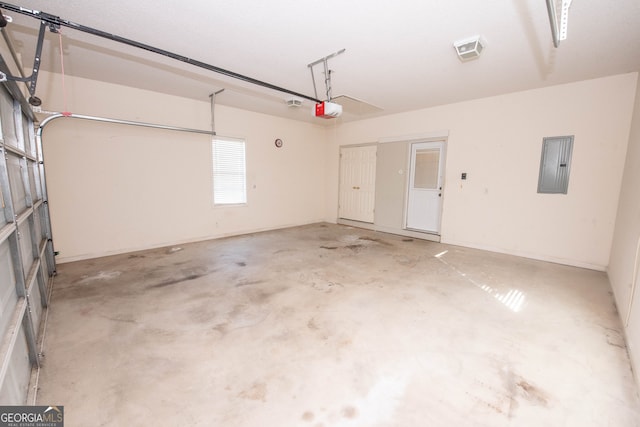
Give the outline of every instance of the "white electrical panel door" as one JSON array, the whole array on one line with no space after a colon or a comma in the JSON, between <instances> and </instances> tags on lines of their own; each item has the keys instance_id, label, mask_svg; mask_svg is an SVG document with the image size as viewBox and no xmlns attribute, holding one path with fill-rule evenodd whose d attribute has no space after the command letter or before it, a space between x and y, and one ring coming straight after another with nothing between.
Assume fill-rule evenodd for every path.
<instances>
[{"instance_id":1,"label":"white electrical panel door","mask_svg":"<svg viewBox=\"0 0 640 427\"><path fill-rule=\"evenodd\" d=\"M574 136L564 136L560 137L549 137L543 139L543 143L539 174L538 193L567 194L570 172L573 142Z\"/></svg>"}]
</instances>

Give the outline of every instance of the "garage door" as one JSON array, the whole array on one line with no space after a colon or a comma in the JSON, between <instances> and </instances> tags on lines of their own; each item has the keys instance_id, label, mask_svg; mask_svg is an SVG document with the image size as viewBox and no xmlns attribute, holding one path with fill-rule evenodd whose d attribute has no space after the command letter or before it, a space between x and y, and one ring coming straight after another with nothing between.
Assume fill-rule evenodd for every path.
<instances>
[{"instance_id":1,"label":"garage door","mask_svg":"<svg viewBox=\"0 0 640 427\"><path fill-rule=\"evenodd\" d=\"M39 329L47 304L48 295L55 269L54 253L52 244L41 147L34 130L34 116L15 84L8 82L0 86L0 337L0 402L4 405L19 405L29 403L30 381L32 370L39 367Z\"/></svg>"}]
</instances>

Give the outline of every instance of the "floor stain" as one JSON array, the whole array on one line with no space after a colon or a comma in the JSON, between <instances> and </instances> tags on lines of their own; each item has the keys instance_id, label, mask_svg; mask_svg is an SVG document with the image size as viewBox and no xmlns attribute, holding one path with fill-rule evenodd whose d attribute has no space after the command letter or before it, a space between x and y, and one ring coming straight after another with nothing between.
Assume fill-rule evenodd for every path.
<instances>
[{"instance_id":1,"label":"floor stain","mask_svg":"<svg viewBox=\"0 0 640 427\"><path fill-rule=\"evenodd\" d=\"M491 403L485 402L487 406L488 407L493 410L497 412L498 413L502 414L503 413L502 409L498 406L495 406L497 405ZM511 411L511 405L509 410Z\"/></svg>"},{"instance_id":2,"label":"floor stain","mask_svg":"<svg viewBox=\"0 0 640 427\"><path fill-rule=\"evenodd\" d=\"M147 286L147 289L151 289L167 287L185 282L192 281L201 278L207 274L191 274L182 278L173 279L161 282L153 285Z\"/></svg>"},{"instance_id":3,"label":"floor stain","mask_svg":"<svg viewBox=\"0 0 640 427\"><path fill-rule=\"evenodd\" d=\"M292 252L296 250L292 249L284 248L286 249L281 249L273 252L274 255L277 254L288 252Z\"/></svg>"},{"instance_id":4,"label":"floor stain","mask_svg":"<svg viewBox=\"0 0 640 427\"><path fill-rule=\"evenodd\" d=\"M59 289L56 289L54 294L56 298L65 299L80 299L97 297L101 297L105 292L98 286L81 285L79 286L71 286Z\"/></svg>"},{"instance_id":5,"label":"floor stain","mask_svg":"<svg viewBox=\"0 0 640 427\"><path fill-rule=\"evenodd\" d=\"M409 267L413 267L417 265L418 261L418 259L405 256L406 255L397 255L393 257L395 261L402 266Z\"/></svg>"},{"instance_id":6,"label":"floor stain","mask_svg":"<svg viewBox=\"0 0 640 427\"><path fill-rule=\"evenodd\" d=\"M240 392L238 396L245 399L266 402L267 386L264 382L256 382L248 389Z\"/></svg>"},{"instance_id":7,"label":"floor stain","mask_svg":"<svg viewBox=\"0 0 640 427\"><path fill-rule=\"evenodd\" d=\"M531 402L545 406L547 406L548 402L548 398L544 392L535 386L526 381L522 379L517 382L517 386L524 392L523 395L525 398Z\"/></svg>"},{"instance_id":8,"label":"floor stain","mask_svg":"<svg viewBox=\"0 0 640 427\"><path fill-rule=\"evenodd\" d=\"M264 280L256 280L250 281L246 280L248 281L242 281L235 284L235 288L236 287L250 286L259 284L264 283Z\"/></svg>"},{"instance_id":9,"label":"floor stain","mask_svg":"<svg viewBox=\"0 0 640 427\"><path fill-rule=\"evenodd\" d=\"M135 320L133 319L128 319L117 317L113 317L102 315L99 316L101 317L108 320L116 322L120 322L127 323L135 324L139 323Z\"/></svg>"},{"instance_id":10,"label":"floor stain","mask_svg":"<svg viewBox=\"0 0 640 427\"><path fill-rule=\"evenodd\" d=\"M336 282L325 281L327 282L313 282L311 286L316 290L327 293L331 293L334 289L339 288L343 288L345 287L341 284Z\"/></svg>"},{"instance_id":11,"label":"floor stain","mask_svg":"<svg viewBox=\"0 0 640 427\"><path fill-rule=\"evenodd\" d=\"M210 306L209 304L204 304L200 306L193 309L189 310L189 318L198 323L208 323L215 319L217 314Z\"/></svg>"},{"instance_id":12,"label":"floor stain","mask_svg":"<svg viewBox=\"0 0 640 427\"><path fill-rule=\"evenodd\" d=\"M220 323L212 328L212 330L219 332L222 335L226 335L228 331L228 324L226 323Z\"/></svg>"},{"instance_id":13,"label":"floor stain","mask_svg":"<svg viewBox=\"0 0 640 427\"><path fill-rule=\"evenodd\" d=\"M246 306L236 306L226 317L226 321L220 323L214 326L212 329L218 332L223 336L233 331L240 329L253 327L258 325L265 321L269 316L271 312L267 310L257 308L252 305L248 305Z\"/></svg>"},{"instance_id":14,"label":"floor stain","mask_svg":"<svg viewBox=\"0 0 640 427\"><path fill-rule=\"evenodd\" d=\"M165 329L159 328L151 327L149 328L144 328L141 333L144 338L151 342L157 343L158 342L170 343L175 342L176 338L176 332Z\"/></svg>"},{"instance_id":15,"label":"floor stain","mask_svg":"<svg viewBox=\"0 0 640 427\"><path fill-rule=\"evenodd\" d=\"M236 262L236 265L241 267L245 267L247 265L246 262Z\"/></svg>"},{"instance_id":16,"label":"floor stain","mask_svg":"<svg viewBox=\"0 0 640 427\"><path fill-rule=\"evenodd\" d=\"M338 348L344 348L349 346L352 344L352 340L347 338L346 339L342 339L342 340L338 342Z\"/></svg>"},{"instance_id":17,"label":"floor stain","mask_svg":"<svg viewBox=\"0 0 640 427\"><path fill-rule=\"evenodd\" d=\"M623 335L618 331L614 329L609 328L605 328L606 330L606 336L607 344L618 348L625 349L626 347L625 341Z\"/></svg>"},{"instance_id":18,"label":"floor stain","mask_svg":"<svg viewBox=\"0 0 640 427\"><path fill-rule=\"evenodd\" d=\"M315 323L315 318L311 318L307 323L307 328L314 331L319 330L319 326Z\"/></svg>"},{"instance_id":19,"label":"floor stain","mask_svg":"<svg viewBox=\"0 0 640 427\"><path fill-rule=\"evenodd\" d=\"M269 300L278 294L285 291L287 289L276 289L271 291L267 291L262 288L248 294L249 299L252 303L263 304L269 302ZM254 290L251 287L250 289Z\"/></svg>"},{"instance_id":20,"label":"floor stain","mask_svg":"<svg viewBox=\"0 0 640 427\"><path fill-rule=\"evenodd\" d=\"M302 420L309 422L313 421L315 417L316 416L312 413L314 412L306 411L302 416Z\"/></svg>"},{"instance_id":21,"label":"floor stain","mask_svg":"<svg viewBox=\"0 0 640 427\"><path fill-rule=\"evenodd\" d=\"M526 402L539 406L548 406L549 397L543 390L518 375L510 368L501 369L503 383L501 387L491 382L480 381L476 380L476 383L481 391L471 394L469 393L475 401L491 409L497 413L506 415L509 419L515 418L520 405Z\"/></svg>"},{"instance_id":22,"label":"floor stain","mask_svg":"<svg viewBox=\"0 0 640 427\"><path fill-rule=\"evenodd\" d=\"M342 409L341 413L344 418L353 419L357 417L358 413L357 409L355 407L351 406L347 406Z\"/></svg>"},{"instance_id":23,"label":"floor stain","mask_svg":"<svg viewBox=\"0 0 640 427\"><path fill-rule=\"evenodd\" d=\"M507 415L510 420L514 417L519 406L519 403L517 399L517 391L515 375L511 369L508 369L506 376L506 389L507 395L505 396L508 400L508 410Z\"/></svg>"},{"instance_id":24,"label":"floor stain","mask_svg":"<svg viewBox=\"0 0 640 427\"><path fill-rule=\"evenodd\" d=\"M187 261L177 261L179 262L175 262L171 263L171 265L176 266L180 266L190 263Z\"/></svg>"},{"instance_id":25,"label":"floor stain","mask_svg":"<svg viewBox=\"0 0 640 427\"><path fill-rule=\"evenodd\" d=\"M402 242L412 242L415 240L413 239L408 238L406 239L402 239Z\"/></svg>"},{"instance_id":26,"label":"floor stain","mask_svg":"<svg viewBox=\"0 0 640 427\"><path fill-rule=\"evenodd\" d=\"M381 239L369 237L367 236L363 236L358 238L358 240L364 241L368 241L378 243L387 246L393 246L392 244L388 242Z\"/></svg>"},{"instance_id":27,"label":"floor stain","mask_svg":"<svg viewBox=\"0 0 640 427\"><path fill-rule=\"evenodd\" d=\"M228 314L229 317L233 317L237 316L247 310L248 306L247 304L235 304L233 308Z\"/></svg>"},{"instance_id":28,"label":"floor stain","mask_svg":"<svg viewBox=\"0 0 640 427\"><path fill-rule=\"evenodd\" d=\"M497 413L503 414L507 405L509 411L512 411L514 403L517 407L517 402L509 396L513 394L510 389L506 395L501 388L497 388L483 381L476 380L475 382L479 386L477 391L473 393L465 392L465 393L473 398L473 400L484 406L491 409ZM508 381L509 387L511 387L512 382Z\"/></svg>"},{"instance_id":29,"label":"floor stain","mask_svg":"<svg viewBox=\"0 0 640 427\"><path fill-rule=\"evenodd\" d=\"M355 252L357 253L358 252L363 248L363 245L361 244L352 244L345 246L345 248L350 249Z\"/></svg>"},{"instance_id":30,"label":"floor stain","mask_svg":"<svg viewBox=\"0 0 640 427\"><path fill-rule=\"evenodd\" d=\"M320 248L329 250L333 250L337 249L337 246L320 246Z\"/></svg>"},{"instance_id":31,"label":"floor stain","mask_svg":"<svg viewBox=\"0 0 640 427\"><path fill-rule=\"evenodd\" d=\"M99 271L98 273L92 276L83 276L79 283L89 283L95 281L106 281L114 279L120 276L123 273L120 271Z\"/></svg>"}]
</instances>

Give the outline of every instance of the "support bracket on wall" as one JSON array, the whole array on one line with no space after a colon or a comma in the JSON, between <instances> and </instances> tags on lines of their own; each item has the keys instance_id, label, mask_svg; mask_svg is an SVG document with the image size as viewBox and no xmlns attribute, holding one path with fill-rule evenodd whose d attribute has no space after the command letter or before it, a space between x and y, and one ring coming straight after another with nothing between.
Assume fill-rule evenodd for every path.
<instances>
[{"instance_id":1,"label":"support bracket on wall","mask_svg":"<svg viewBox=\"0 0 640 427\"><path fill-rule=\"evenodd\" d=\"M226 89L223 88L209 95L211 102L211 131L213 136L217 135L216 134L215 127L215 110L216 102L215 104L216 96L221 93Z\"/></svg>"}]
</instances>

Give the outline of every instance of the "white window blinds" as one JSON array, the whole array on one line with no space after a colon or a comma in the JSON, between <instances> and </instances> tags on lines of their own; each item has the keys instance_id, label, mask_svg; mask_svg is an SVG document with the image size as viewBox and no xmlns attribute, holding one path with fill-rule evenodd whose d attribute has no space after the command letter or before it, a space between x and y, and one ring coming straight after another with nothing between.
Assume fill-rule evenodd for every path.
<instances>
[{"instance_id":1,"label":"white window blinds","mask_svg":"<svg viewBox=\"0 0 640 427\"><path fill-rule=\"evenodd\" d=\"M214 204L220 205L233 204L242 204L246 203L246 178L245 155L245 141L240 139L226 138L215 136L212 142L213 170L213 194Z\"/></svg>"}]
</instances>

